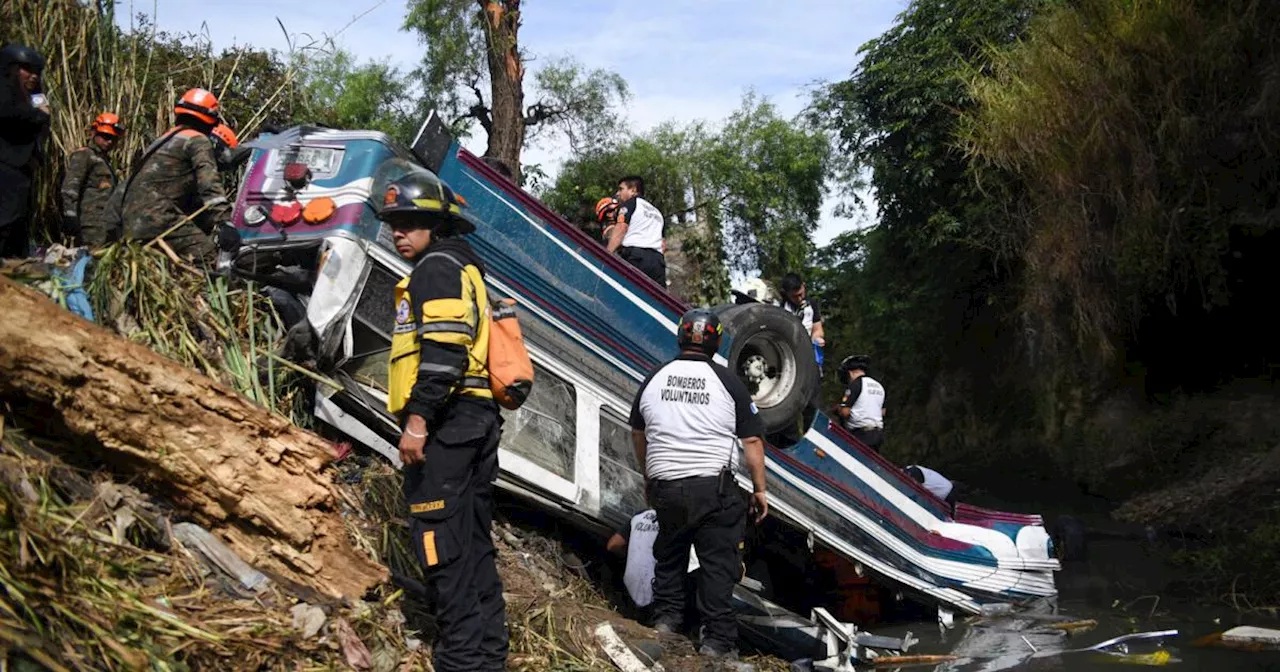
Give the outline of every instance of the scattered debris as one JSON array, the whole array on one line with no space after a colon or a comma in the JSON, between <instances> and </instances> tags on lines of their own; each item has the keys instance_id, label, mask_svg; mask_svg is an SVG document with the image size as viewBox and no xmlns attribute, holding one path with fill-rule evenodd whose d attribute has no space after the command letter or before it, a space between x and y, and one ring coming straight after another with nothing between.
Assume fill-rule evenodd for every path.
<instances>
[{"instance_id":1,"label":"scattered debris","mask_svg":"<svg viewBox=\"0 0 1280 672\"><path fill-rule=\"evenodd\" d=\"M885 667L901 667L921 665L935 665L957 661L957 656L949 655L935 655L921 654L918 655L882 656L873 660L873 665L878 668Z\"/></svg>"},{"instance_id":2,"label":"scattered debris","mask_svg":"<svg viewBox=\"0 0 1280 672\"><path fill-rule=\"evenodd\" d=\"M1182 661L1173 656L1168 650L1162 649L1151 653L1139 654L1105 652L1105 656L1097 657L1098 662L1145 666L1163 666Z\"/></svg>"},{"instance_id":3,"label":"scattered debris","mask_svg":"<svg viewBox=\"0 0 1280 672\"><path fill-rule=\"evenodd\" d=\"M334 633L342 649L347 664L358 670L372 669L373 663L372 657L368 649L345 619L339 617L334 624Z\"/></svg>"},{"instance_id":4,"label":"scattered debris","mask_svg":"<svg viewBox=\"0 0 1280 672\"><path fill-rule=\"evenodd\" d=\"M1250 626L1239 626L1226 631L1221 634L1222 643L1229 646L1242 645L1257 645L1263 648L1280 648L1280 630Z\"/></svg>"},{"instance_id":5,"label":"scattered debris","mask_svg":"<svg viewBox=\"0 0 1280 672\"><path fill-rule=\"evenodd\" d=\"M1113 653L1107 650L1124 644L1126 649L1129 642L1160 640L1178 635L1179 631L1175 629L1167 630L1133 633L1112 638L1088 647L1080 648L1038 652L1032 657L1042 657L1073 653L1094 652Z\"/></svg>"},{"instance_id":6,"label":"scattered debris","mask_svg":"<svg viewBox=\"0 0 1280 672\"><path fill-rule=\"evenodd\" d=\"M326 621L326 615L321 608L305 603L300 603L291 608L292 618L292 626L301 632L304 639L312 639L319 633Z\"/></svg>"},{"instance_id":7,"label":"scattered debris","mask_svg":"<svg viewBox=\"0 0 1280 672\"><path fill-rule=\"evenodd\" d=\"M1094 629L1097 625L1097 621L1092 619L1081 620L1055 623L1049 623L1045 629L1058 630L1071 634L1075 634L1088 631Z\"/></svg>"},{"instance_id":8,"label":"scattered debris","mask_svg":"<svg viewBox=\"0 0 1280 672\"><path fill-rule=\"evenodd\" d=\"M610 660L623 672L659 672L663 669L660 664L655 663L651 666L641 661L618 635L608 621L603 621L594 629L595 636L601 647Z\"/></svg>"},{"instance_id":9,"label":"scattered debris","mask_svg":"<svg viewBox=\"0 0 1280 672\"><path fill-rule=\"evenodd\" d=\"M198 553L201 558L210 565L238 582L240 586L255 593L264 590L268 584L267 577L246 563L223 543L200 526L186 522L173 525L173 536L187 548Z\"/></svg>"}]
</instances>

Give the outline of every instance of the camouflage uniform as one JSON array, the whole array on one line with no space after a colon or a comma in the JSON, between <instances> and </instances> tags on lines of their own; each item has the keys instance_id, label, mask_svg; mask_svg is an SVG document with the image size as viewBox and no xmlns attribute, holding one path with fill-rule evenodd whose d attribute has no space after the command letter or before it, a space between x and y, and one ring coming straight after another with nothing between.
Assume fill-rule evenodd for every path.
<instances>
[{"instance_id":1,"label":"camouflage uniform","mask_svg":"<svg viewBox=\"0 0 1280 672\"><path fill-rule=\"evenodd\" d=\"M165 237L165 242L180 255L193 257L211 264L216 257L217 249L211 234L218 223L231 220L232 208L220 181L212 143L206 134L192 128L180 127L155 141L163 144L149 156L128 184L123 203L123 216L126 238L146 241L157 237L202 207L207 206L201 214L184 223Z\"/></svg>"},{"instance_id":2,"label":"camouflage uniform","mask_svg":"<svg viewBox=\"0 0 1280 672\"><path fill-rule=\"evenodd\" d=\"M112 191L117 182L117 177L105 152L95 146L86 146L78 149L70 155L61 191L64 220L78 221L80 230L78 236L81 243L93 247L99 247L119 239L121 233L119 223L111 221L108 206Z\"/></svg>"}]
</instances>

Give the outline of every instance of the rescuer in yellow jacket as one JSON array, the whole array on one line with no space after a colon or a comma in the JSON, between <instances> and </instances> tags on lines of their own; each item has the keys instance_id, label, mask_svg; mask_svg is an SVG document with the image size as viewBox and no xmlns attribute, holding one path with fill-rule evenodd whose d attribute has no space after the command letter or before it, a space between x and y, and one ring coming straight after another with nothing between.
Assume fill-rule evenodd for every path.
<instances>
[{"instance_id":1,"label":"rescuer in yellow jacket","mask_svg":"<svg viewBox=\"0 0 1280 672\"><path fill-rule=\"evenodd\" d=\"M493 511L492 487L497 475L497 451L502 419L489 387L487 364L489 308L482 263L462 236L476 227L452 191L428 170L417 168L387 186L378 217L390 226L397 253L414 264L413 272L395 287L396 314L389 365L388 410L401 419L400 457L404 464L404 490L410 513L413 549L424 566L439 632L432 653L436 671L504 670L508 645L502 589L490 535Z\"/></svg>"}]
</instances>

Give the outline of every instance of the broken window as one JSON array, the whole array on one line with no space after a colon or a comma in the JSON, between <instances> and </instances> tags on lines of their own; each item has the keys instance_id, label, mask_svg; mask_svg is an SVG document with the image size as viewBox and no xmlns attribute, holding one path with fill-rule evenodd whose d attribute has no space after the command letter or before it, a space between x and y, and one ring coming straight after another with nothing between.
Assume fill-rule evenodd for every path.
<instances>
[{"instance_id":1,"label":"broken window","mask_svg":"<svg viewBox=\"0 0 1280 672\"><path fill-rule=\"evenodd\" d=\"M503 447L512 452L569 481L575 481L574 468L576 449L576 391L572 385L535 363L535 384L528 400L516 411L504 411Z\"/></svg>"},{"instance_id":2,"label":"broken window","mask_svg":"<svg viewBox=\"0 0 1280 672\"><path fill-rule=\"evenodd\" d=\"M352 324L353 347L351 355L342 368L357 381L383 392L387 391L388 362L391 334L395 319L394 288L398 281L390 270L374 262L371 268L353 315Z\"/></svg>"},{"instance_id":3,"label":"broken window","mask_svg":"<svg viewBox=\"0 0 1280 672\"><path fill-rule=\"evenodd\" d=\"M628 517L646 508L643 489L643 478L636 461L630 426L609 412L602 410L600 418L600 501L602 509L611 510Z\"/></svg>"}]
</instances>

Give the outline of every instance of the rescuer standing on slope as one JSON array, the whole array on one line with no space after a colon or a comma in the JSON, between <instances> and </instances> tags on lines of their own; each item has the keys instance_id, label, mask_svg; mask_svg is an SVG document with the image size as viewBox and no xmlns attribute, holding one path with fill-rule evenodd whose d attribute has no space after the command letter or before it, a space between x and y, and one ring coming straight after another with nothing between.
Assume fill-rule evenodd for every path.
<instances>
[{"instance_id":1,"label":"rescuer standing on slope","mask_svg":"<svg viewBox=\"0 0 1280 672\"><path fill-rule=\"evenodd\" d=\"M840 369L841 379L847 386L838 409L845 425L856 438L878 453L884 440L884 414L885 390L880 383L866 374L869 367L870 357L863 355L848 356L841 362Z\"/></svg>"},{"instance_id":2,"label":"rescuer standing on slope","mask_svg":"<svg viewBox=\"0 0 1280 672\"><path fill-rule=\"evenodd\" d=\"M735 480L738 440L742 442L745 461L754 486L749 505L759 523L768 511L761 421L745 385L722 366L710 360L719 348L723 326L712 312L700 309L687 312L676 329L681 355L655 369L643 383L635 399L630 419L637 460L644 470L648 500L656 512L659 531L652 550L656 561L653 594L655 630L675 633L682 625L685 598L684 577L691 543L695 549L702 570L697 582L697 605L702 619L701 654L717 657L736 656L737 625L731 602L732 589L741 576L741 552L748 506Z\"/></svg>"},{"instance_id":3,"label":"rescuer standing on slope","mask_svg":"<svg viewBox=\"0 0 1280 672\"><path fill-rule=\"evenodd\" d=\"M216 226L230 220L233 209L222 186L210 134L219 121L219 103L213 93L196 87L187 91L175 105L175 126L154 142L145 152L133 175L126 182L122 208L125 234L128 239L148 241L164 234L166 243L179 255L190 256L212 267L217 251L212 234Z\"/></svg>"},{"instance_id":4,"label":"rescuer standing on slope","mask_svg":"<svg viewBox=\"0 0 1280 672\"><path fill-rule=\"evenodd\" d=\"M30 219L32 208L32 175L42 155L41 144L49 129L50 111L40 83L45 60L34 49L20 44L8 43L0 47L0 258L22 258L28 255Z\"/></svg>"},{"instance_id":5,"label":"rescuer standing on slope","mask_svg":"<svg viewBox=\"0 0 1280 672\"><path fill-rule=\"evenodd\" d=\"M121 234L118 223L112 221L108 207L111 194L117 183L117 175L108 157L125 128L115 113L102 113L96 117L91 127L93 134L89 144L74 151L70 154L61 190L63 209L62 233L75 237L83 245L96 248L119 239Z\"/></svg>"},{"instance_id":6,"label":"rescuer standing on slope","mask_svg":"<svg viewBox=\"0 0 1280 672\"><path fill-rule=\"evenodd\" d=\"M404 465L404 489L411 517L413 548L425 570L439 630L432 653L436 671L504 670L507 651L505 607L490 534L493 512L493 483L497 475L497 448L501 431L501 417L489 386L488 357L489 341L488 300L481 261L461 235L476 229L449 188L430 172L419 169L389 183L378 217L390 226L397 253L414 264L413 272L395 287L396 314L389 362L388 410L401 419L400 457Z\"/></svg>"}]
</instances>

